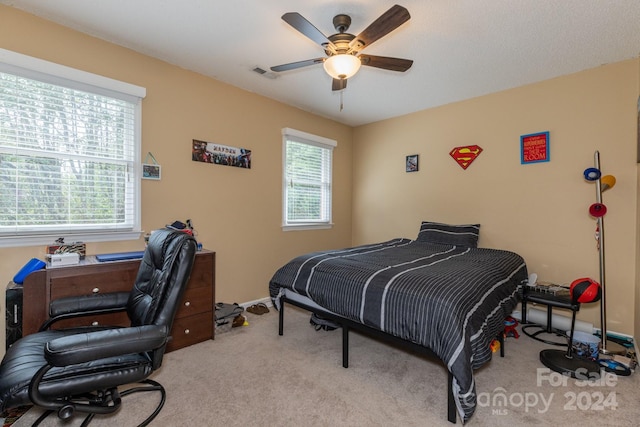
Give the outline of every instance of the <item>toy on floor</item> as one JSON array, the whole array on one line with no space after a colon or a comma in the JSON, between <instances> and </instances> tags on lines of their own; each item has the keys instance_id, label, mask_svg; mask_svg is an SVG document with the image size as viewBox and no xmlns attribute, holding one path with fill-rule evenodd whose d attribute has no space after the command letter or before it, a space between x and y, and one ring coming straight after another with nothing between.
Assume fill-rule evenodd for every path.
<instances>
[{"instance_id":1,"label":"toy on floor","mask_svg":"<svg viewBox=\"0 0 640 427\"><path fill-rule=\"evenodd\" d=\"M516 328L518 328L517 327L519 323L516 319L510 316L509 316L505 318L505 328L503 334L505 338L509 337L513 337L517 339L519 338L519 334Z\"/></svg>"},{"instance_id":2,"label":"toy on floor","mask_svg":"<svg viewBox=\"0 0 640 427\"><path fill-rule=\"evenodd\" d=\"M498 352L500 349L500 345L501 347L500 341L499 341L495 339L491 342L490 347L491 351L494 353Z\"/></svg>"}]
</instances>

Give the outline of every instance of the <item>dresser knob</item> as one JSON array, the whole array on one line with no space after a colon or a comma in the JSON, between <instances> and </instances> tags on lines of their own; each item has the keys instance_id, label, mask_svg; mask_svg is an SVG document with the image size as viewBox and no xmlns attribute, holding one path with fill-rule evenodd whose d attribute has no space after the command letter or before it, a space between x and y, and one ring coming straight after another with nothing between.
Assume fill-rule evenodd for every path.
<instances>
[{"instance_id":1,"label":"dresser knob","mask_svg":"<svg viewBox=\"0 0 640 427\"><path fill-rule=\"evenodd\" d=\"M90 325L94 326L98 326L99 324L99 322L97 321L95 321Z\"/></svg>"},{"instance_id":2,"label":"dresser knob","mask_svg":"<svg viewBox=\"0 0 640 427\"><path fill-rule=\"evenodd\" d=\"M187 301L183 304L187 307L191 306L190 305L190 301Z\"/></svg>"},{"instance_id":3,"label":"dresser knob","mask_svg":"<svg viewBox=\"0 0 640 427\"><path fill-rule=\"evenodd\" d=\"M94 287L92 291L95 295L95 293L99 293L100 289L96 287L95 289Z\"/></svg>"},{"instance_id":4,"label":"dresser knob","mask_svg":"<svg viewBox=\"0 0 640 427\"><path fill-rule=\"evenodd\" d=\"M190 330L189 329L185 329L184 333L185 331L185 334L189 334L190 332Z\"/></svg>"}]
</instances>

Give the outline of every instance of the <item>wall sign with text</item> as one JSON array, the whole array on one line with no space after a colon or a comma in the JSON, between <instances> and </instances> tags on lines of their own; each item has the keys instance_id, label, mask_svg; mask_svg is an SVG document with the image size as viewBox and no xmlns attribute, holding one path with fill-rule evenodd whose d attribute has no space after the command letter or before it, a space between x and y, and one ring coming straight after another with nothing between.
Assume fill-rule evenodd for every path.
<instances>
[{"instance_id":1,"label":"wall sign with text","mask_svg":"<svg viewBox=\"0 0 640 427\"><path fill-rule=\"evenodd\" d=\"M549 131L545 132L541 132L533 134L523 135L520 137L521 147L521 164L525 164L541 162L549 162Z\"/></svg>"},{"instance_id":2,"label":"wall sign with text","mask_svg":"<svg viewBox=\"0 0 640 427\"><path fill-rule=\"evenodd\" d=\"M220 144L192 139L192 160L200 162L223 165L251 169L251 150L243 148L233 147Z\"/></svg>"}]
</instances>

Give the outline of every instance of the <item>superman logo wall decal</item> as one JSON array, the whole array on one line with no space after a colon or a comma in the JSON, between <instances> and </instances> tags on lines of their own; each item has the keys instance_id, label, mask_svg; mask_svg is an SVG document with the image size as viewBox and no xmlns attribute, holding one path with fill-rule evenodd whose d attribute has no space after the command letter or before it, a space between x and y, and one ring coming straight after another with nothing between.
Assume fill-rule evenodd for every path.
<instances>
[{"instance_id":1,"label":"superman logo wall decal","mask_svg":"<svg viewBox=\"0 0 640 427\"><path fill-rule=\"evenodd\" d=\"M477 158L482 151L482 148L477 145L469 145L471 146L456 147L449 153L454 160L465 170L466 170L471 163Z\"/></svg>"}]
</instances>

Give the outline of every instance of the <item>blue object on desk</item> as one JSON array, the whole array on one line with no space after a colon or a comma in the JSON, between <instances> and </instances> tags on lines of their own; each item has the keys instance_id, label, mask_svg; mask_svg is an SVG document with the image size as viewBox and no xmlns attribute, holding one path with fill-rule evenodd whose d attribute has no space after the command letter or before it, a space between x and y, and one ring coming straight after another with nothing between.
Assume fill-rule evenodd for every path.
<instances>
[{"instance_id":1,"label":"blue object on desk","mask_svg":"<svg viewBox=\"0 0 640 427\"><path fill-rule=\"evenodd\" d=\"M29 273L39 270L45 267L46 263L36 258L33 258L27 262L19 271L13 278L13 282L17 284L23 284L24 280Z\"/></svg>"},{"instance_id":2,"label":"blue object on desk","mask_svg":"<svg viewBox=\"0 0 640 427\"><path fill-rule=\"evenodd\" d=\"M96 259L100 262L114 261L125 260L140 259L144 256L144 251L136 251L132 252L124 252L118 253L102 254L96 255Z\"/></svg>"}]
</instances>

